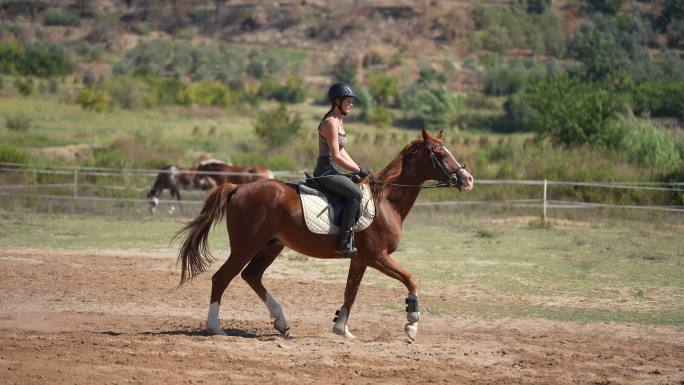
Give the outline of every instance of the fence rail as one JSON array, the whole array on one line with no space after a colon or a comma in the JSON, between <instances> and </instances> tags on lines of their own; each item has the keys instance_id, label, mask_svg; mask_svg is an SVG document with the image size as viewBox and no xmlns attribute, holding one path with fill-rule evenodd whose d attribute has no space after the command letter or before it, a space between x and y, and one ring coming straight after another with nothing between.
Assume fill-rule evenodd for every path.
<instances>
[{"instance_id":1,"label":"fence rail","mask_svg":"<svg viewBox=\"0 0 684 385\"><path fill-rule=\"evenodd\" d=\"M50 183L28 183L24 180L17 183L0 182L0 197L24 197L34 199L45 199L67 201L96 201L140 204L149 200L135 197L151 187L153 180L162 170L136 169L113 169L90 167L75 167L63 166L37 167L6 163L0 163L0 176L18 174L41 175L40 179L61 179ZM506 185L539 186L541 191L533 199L475 200L455 200L433 201L421 200L416 202L416 206L467 206L484 205L499 207L541 208L541 218L546 218L548 209L581 209L614 208L634 210L646 210L684 213L684 206L647 205L602 203L553 199L549 191L550 186L587 187L603 189L639 190L659 192L684 193L684 182L665 183L661 182L599 182L536 180L486 180L476 180L476 185ZM303 172L287 171L274 171L275 178L292 182L303 180ZM110 184L94 183L92 178L121 178L118 183L111 180ZM184 199L183 204L198 205L203 202L201 197L194 199ZM249 173L217 172L208 172L200 174L242 175L254 175ZM127 192L128 196L100 196ZM177 203L177 201L161 199L159 203ZM93 195L93 191L99 191L99 195Z\"/></svg>"}]
</instances>

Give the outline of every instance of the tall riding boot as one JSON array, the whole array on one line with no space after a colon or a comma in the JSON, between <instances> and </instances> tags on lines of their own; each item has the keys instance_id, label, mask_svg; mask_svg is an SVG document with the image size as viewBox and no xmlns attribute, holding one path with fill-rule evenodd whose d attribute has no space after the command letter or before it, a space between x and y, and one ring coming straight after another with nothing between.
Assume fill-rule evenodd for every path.
<instances>
[{"instance_id":1,"label":"tall riding boot","mask_svg":"<svg viewBox=\"0 0 684 385\"><path fill-rule=\"evenodd\" d=\"M344 254L348 257L353 257L357 252L356 248L354 248L351 241L353 234L353 229L355 222L357 213L360 205L360 201L355 199L349 199L343 211L342 216L339 238L338 239L336 249L336 253Z\"/></svg>"}]
</instances>

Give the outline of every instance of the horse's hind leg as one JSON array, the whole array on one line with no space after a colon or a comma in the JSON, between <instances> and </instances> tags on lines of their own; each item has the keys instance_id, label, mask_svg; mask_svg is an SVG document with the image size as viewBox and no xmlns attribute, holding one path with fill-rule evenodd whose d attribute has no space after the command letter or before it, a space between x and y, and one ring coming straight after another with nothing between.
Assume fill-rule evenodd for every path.
<instances>
[{"instance_id":1,"label":"horse's hind leg","mask_svg":"<svg viewBox=\"0 0 684 385\"><path fill-rule=\"evenodd\" d=\"M254 256L257 252L259 247L257 242L256 245L250 248L233 248L228 259L212 277L212 286L210 304L207 322L207 329L211 334L220 335L226 335L225 331L221 328L218 317L222 295L232 280L247 264Z\"/></svg>"},{"instance_id":2,"label":"horse's hind leg","mask_svg":"<svg viewBox=\"0 0 684 385\"><path fill-rule=\"evenodd\" d=\"M273 321L274 326L282 335L287 335L289 328L281 306L270 294L263 285L262 278L265 271L274 261L285 246L274 239L267 244L251 261L242 272L241 276L251 287L266 305Z\"/></svg>"}]
</instances>

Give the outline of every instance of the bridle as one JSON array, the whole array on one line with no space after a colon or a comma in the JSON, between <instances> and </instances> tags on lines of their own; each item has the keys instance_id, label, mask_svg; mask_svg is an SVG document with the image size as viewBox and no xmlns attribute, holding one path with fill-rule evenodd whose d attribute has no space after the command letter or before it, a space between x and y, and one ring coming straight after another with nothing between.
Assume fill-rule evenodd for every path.
<instances>
[{"instance_id":1,"label":"bridle","mask_svg":"<svg viewBox=\"0 0 684 385\"><path fill-rule=\"evenodd\" d=\"M444 148L443 144L439 143L431 145L426 144L426 148L428 156L432 163L434 168L439 168L447 178L446 182L444 181L429 185L417 184L403 184L377 181L372 173L369 177L371 185L377 184L384 185L408 188L418 188L423 189L428 188L455 187L460 188L465 185L465 174L466 168L465 164L454 171L449 171L443 162L444 156L440 157L434 151L439 148Z\"/></svg>"},{"instance_id":2,"label":"bridle","mask_svg":"<svg viewBox=\"0 0 684 385\"><path fill-rule=\"evenodd\" d=\"M429 187L455 187L459 188L465 185L464 176L464 172L466 169L465 165L461 166L453 171L449 171L444 164L443 160L446 156L438 156L435 152L436 149L443 148L448 152L442 143L438 143L431 145L426 144L426 148L428 153L428 158L433 162L433 167L438 168L442 171L447 178L447 182L441 182L437 185Z\"/></svg>"}]
</instances>

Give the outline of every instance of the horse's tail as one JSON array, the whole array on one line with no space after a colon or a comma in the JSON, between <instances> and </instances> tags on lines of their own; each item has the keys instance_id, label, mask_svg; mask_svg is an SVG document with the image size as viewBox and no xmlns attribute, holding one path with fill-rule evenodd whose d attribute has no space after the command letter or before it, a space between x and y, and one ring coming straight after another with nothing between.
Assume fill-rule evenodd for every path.
<instances>
[{"instance_id":1,"label":"horse's tail","mask_svg":"<svg viewBox=\"0 0 684 385\"><path fill-rule=\"evenodd\" d=\"M211 227L222 220L226 213L227 209L227 205L231 197L235 192L238 186L234 184L227 183L217 187L210 193L206 199L200 214L177 233L173 239L185 233L185 238L179 250L177 262L181 264L182 271L179 285L199 274L205 272L213 260L213 257L208 249L208 237Z\"/></svg>"}]
</instances>

